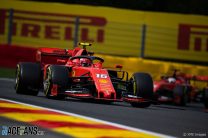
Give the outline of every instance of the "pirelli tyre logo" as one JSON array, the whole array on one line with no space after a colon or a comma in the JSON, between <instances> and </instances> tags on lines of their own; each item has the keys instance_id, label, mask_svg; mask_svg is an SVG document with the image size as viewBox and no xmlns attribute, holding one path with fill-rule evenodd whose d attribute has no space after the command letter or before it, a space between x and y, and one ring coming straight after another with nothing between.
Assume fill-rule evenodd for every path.
<instances>
[{"instance_id":1,"label":"pirelli tyre logo","mask_svg":"<svg viewBox=\"0 0 208 138\"><path fill-rule=\"evenodd\" d=\"M94 42L103 43L104 41L104 28L107 22L105 18L101 17L89 16L78 15L66 14L48 13L42 12L37 12L18 10L14 10L13 14L12 33L13 36L31 38L45 39L54 40L64 40L69 41L74 39L75 25L76 17L79 17L79 36L80 36L79 40L82 41ZM7 31L6 31L8 28L9 10L5 9L0 9L0 35L4 35Z\"/></svg>"},{"instance_id":2,"label":"pirelli tyre logo","mask_svg":"<svg viewBox=\"0 0 208 138\"><path fill-rule=\"evenodd\" d=\"M208 26L206 25L195 25L185 24L181 24L179 25L178 42L178 49L181 50L186 50L199 51L204 51L208 52Z\"/></svg>"}]
</instances>

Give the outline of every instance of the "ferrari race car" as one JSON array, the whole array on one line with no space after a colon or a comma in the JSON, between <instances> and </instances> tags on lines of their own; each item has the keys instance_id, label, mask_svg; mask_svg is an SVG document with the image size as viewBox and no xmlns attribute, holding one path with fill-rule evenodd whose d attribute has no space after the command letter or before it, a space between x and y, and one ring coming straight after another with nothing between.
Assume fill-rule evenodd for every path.
<instances>
[{"instance_id":1,"label":"ferrari race car","mask_svg":"<svg viewBox=\"0 0 208 138\"><path fill-rule=\"evenodd\" d=\"M160 81L154 81L154 99L160 102L169 102L173 103L177 105L185 106L187 102L189 102L191 99L191 95L193 95L194 89L194 88L190 83L190 76L186 76L185 74L179 73L178 74L178 70L174 70L173 75L171 76L162 76Z\"/></svg>"},{"instance_id":2,"label":"ferrari race car","mask_svg":"<svg viewBox=\"0 0 208 138\"><path fill-rule=\"evenodd\" d=\"M42 48L38 49L36 57L37 63L21 62L17 64L16 73L16 80L15 89L18 94L38 95L38 93L42 88L44 93L47 98L57 98L61 99L67 97L71 97L80 99L97 100L111 102L117 102L122 101L130 103L134 107L147 107L151 105L151 101L153 94L153 81L150 75L146 73L135 73L129 78L128 72L122 70L122 65L117 65L115 69L107 69L103 68L104 59L96 56L95 57L93 52L88 52L86 47L92 45L88 43L79 43L84 48L77 47L72 50L61 49L55 48Z\"/></svg>"},{"instance_id":3,"label":"ferrari race car","mask_svg":"<svg viewBox=\"0 0 208 138\"><path fill-rule=\"evenodd\" d=\"M175 69L172 76L162 76L160 81L154 81L154 99L160 102L169 102L173 103L177 105L185 106L188 102L195 101L203 101L206 107L207 103L208 96L207 87L206 87L202 90L195 85L190 82L193 81L191 82L199 81L208 82L208 80L207 76L198 76L187 74L182 73Z\"/></svg>"},{"instance_id":4,"label":"ferrari race car","mask_svg":"<svg viewBox=\"0 0 208 138\"><path fill-rule=\"evenodd\" d=\"M202 90L202 100L204 104L206 109L207 109L207 113L208 111L208 76L193 76L193 80L195 81L199 81L207 83L206 85Z\"/></svg>"}]
</instances>

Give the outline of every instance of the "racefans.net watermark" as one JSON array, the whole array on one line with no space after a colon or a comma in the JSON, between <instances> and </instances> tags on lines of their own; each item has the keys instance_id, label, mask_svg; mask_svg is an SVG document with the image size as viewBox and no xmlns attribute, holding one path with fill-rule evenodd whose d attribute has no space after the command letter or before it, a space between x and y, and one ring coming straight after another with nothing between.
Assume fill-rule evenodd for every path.
<instances>
[{"instance_id":1,"label":"racefans.net watermark","mask_svg":"<svg viewBox=\"0 0 208 138\"><path fill-rule=\"evenodd\" d=\"M45 131L38 130L40 129L36 126L2 126L1 134L0 136L3 135L1 136L14 135L44 135Z\"/></svg>"},{"instance_id":2,"label":"racefans.net watermark","mask_svg":"<svg viewBox=\"0 0 208 138\"><path fill-rule=\"evenodd\" d=\"M205 132L195 132L197 133L189 132L184 132L183 135L183 137L207 137L207 133Z\"/></svg>"}]
</instances>

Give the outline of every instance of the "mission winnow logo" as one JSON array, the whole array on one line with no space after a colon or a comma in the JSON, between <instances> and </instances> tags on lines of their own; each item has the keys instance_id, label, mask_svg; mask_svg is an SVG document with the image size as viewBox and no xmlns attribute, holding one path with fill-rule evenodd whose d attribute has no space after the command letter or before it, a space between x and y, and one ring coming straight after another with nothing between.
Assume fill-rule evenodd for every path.
<instances>
[{"instance_id":1,"label":"mission winnow logo","mask_svg":"<svg viewBox=\"0 0 208 138\"><path fill-rule=\"evenodd\" d=\"M44 135L44 131L40 131L37 126L2 126L2 128L1 135L5 135L3 136L10 135Z\"/></svg>"}]
</instances>

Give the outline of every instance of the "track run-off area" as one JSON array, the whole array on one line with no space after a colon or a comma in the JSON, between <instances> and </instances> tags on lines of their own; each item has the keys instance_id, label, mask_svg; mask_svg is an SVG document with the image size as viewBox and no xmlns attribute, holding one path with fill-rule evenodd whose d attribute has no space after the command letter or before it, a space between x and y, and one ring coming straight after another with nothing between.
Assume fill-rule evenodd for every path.
<instances>
[{"instance_id":1,"label":"track run-off area","mask_svg":"<svg viewBox=\"0 0 208 138\"><path fill-rule=\"evenodd\" d=\"M47 99L41 91L38 96L33 96L16 94L14 88L14 80L10 79L0 78L0 127L5 126L20 126L24 125L37 126L45 132L43 137L67 137L90 138L121 138L166 137L208 137L208 113L204 112L204 106L200 103L191 103L184 107L180 107L172 105L152 105L148 108L133 108L130 104L117 102L110 104L83 101L75 99L67 98L64 100ZM35 137L41 137L40 135Z\"/></svg>"}]
</instances>

